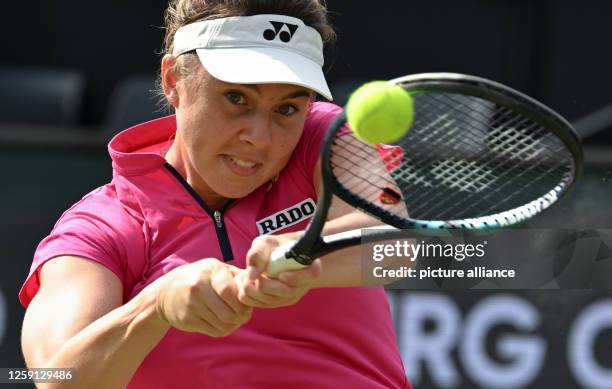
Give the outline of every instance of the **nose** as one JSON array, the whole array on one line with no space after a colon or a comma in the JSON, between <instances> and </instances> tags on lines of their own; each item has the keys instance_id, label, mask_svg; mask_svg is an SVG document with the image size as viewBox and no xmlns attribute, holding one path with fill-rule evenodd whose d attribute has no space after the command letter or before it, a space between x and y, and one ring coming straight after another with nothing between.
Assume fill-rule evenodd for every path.
<instances>
[{"instance_id":1,"label":"nose","mask_svg":"<svg viewBox=\"0 0 612 389\"><path fill-rule=\"evenodd\" d=\"M240 140L258 148L264 148L270 146L272 142L272 132L271 134L272 124L270 116L262 113L251 116L249 120L245 121L243 130L240 131L239 136Z\"/></svg>"}]
</instances>

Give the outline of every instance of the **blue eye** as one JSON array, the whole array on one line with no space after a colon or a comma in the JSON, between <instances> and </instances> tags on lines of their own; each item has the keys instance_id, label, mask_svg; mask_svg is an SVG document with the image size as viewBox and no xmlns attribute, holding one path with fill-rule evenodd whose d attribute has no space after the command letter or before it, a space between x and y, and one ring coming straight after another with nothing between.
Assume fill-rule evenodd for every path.
<instances>
[{"instance_id":1,"label":"blue eye","mask_svg":"<svg viewBox=\"0 0 612 389\"><path fill-rule=\"evenodd\" d=\"M294 105L290 104L284 104L286 105L282 105L278 108L278 112L283 115L285 116L289 116L297 112L297 108Z\"/></svg>"},{"instance_id":2,"label":"blue eye","mask_svg":"<svg viewBox=\"0 0 612 389\"><path fill-rule=\"evenodd\" d=\"M231 91L224 94L226 98L230 103L238 105L242 105L246 103L246 100L243 94L239 92Z\"/></svg>"}]
</instances>

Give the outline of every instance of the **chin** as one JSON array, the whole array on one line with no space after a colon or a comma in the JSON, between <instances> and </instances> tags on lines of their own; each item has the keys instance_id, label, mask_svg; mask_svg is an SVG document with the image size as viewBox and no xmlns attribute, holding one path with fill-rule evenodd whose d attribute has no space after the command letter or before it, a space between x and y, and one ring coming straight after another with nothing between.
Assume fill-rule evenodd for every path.
<instances>
[{"instance_id":1,"label":"chin","mask_svg":"<svg viewBox=\"0 0 612 389\"><path fill-rule=\"evenodd\" d=\"M237 199L245 197L252 193L262 185L262 183L229 183L225 182L217 188L214 188L214 191L221 196L226 198Z\"/></svg>"}]
</instances>

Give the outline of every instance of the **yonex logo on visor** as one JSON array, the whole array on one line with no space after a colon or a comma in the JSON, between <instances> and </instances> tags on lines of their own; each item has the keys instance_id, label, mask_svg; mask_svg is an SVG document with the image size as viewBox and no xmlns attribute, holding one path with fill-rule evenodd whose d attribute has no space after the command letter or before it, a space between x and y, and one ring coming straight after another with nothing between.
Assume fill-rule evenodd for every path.
<instances>
[{"instance_id":1,"label":"yonex logo on visor","mask_svg":"<svg viewBox=\"0 0 612 389\"><path fill-rule=\"evenodd\" d=\"M290 42L290 41L298 27L297 25L281 22L274 21L270 21L274 29L266 29L263 34L263 37L267 40L272 41L278 36L281 41L286 43Z\"/></svg>"}]
</instances>

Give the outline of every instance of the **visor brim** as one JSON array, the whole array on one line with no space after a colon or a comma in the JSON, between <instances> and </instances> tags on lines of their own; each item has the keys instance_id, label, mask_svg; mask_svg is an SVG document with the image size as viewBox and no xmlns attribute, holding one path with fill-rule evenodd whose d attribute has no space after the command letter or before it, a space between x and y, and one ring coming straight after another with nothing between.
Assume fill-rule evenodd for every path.
<instances>
[{"instance_id":1,"label":"visor brim","mask_svg":"<svg viewBox=\"0 0 612 389\"><path fill-rule=\"evenodd\" d=\"M321 65L299 54L286 50L271 48L252 47L254 48L234 48L196 49L197 54L204 68L215 78L225 82L240 84L255 84L276 83L298 85L314 91L331 101L332 96L324 76Z\"/></svg>"}]
</instances>

